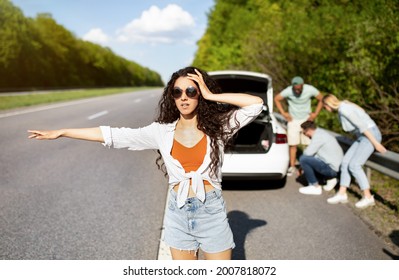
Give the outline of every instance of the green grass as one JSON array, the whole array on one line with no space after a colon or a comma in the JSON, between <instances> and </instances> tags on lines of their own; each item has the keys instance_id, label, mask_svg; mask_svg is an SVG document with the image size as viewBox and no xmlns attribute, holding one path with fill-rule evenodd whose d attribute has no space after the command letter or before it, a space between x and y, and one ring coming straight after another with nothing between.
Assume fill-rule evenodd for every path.
<instances>
[{"instance_id":1,"label":"green grass","mask_svg":"<svg viewBox=\"0 0 399 280\"><path fill-rule=\"evenodd\" d=\"M71 90L65 91L58 91L42 93L37 92L33 92L30 94L25 94L9 96L2 96L0 93L0 110L5 110L22 107L59 102L80 99L101 96L135 91L149 89L152 87L130 87L128 88L116 88L94 89Z\"/></svg>"},{"instance_id":2,"label":"green grass","mask_svg":"<svg viewBox=\"0 0 399 280\"><path fill-rule=\"evenodd\" d=\"M399 180L394 179L380 173L376 171L372 171L371 182L371 191L380 197L381 201L390 208L398 213L399 205Z\"/></svg>"}]
</instances>

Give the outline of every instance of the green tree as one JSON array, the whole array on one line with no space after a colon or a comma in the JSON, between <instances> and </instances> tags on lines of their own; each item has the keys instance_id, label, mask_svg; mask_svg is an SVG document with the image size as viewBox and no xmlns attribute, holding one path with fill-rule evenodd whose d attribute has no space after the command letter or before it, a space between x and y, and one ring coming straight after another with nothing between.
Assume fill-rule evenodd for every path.
<instances>
[{"instance_id":1,"label":"green tree","mask_svg":"<svg viewBox=\"0 0 399 280\"><path fill-rule=\"evenodd\" d=\"M399 57L399 6L397 0L372 0L368 1L330 0L255 0L239 1L217 0L213 9L208 16L208 29L198 44L198 50L193 64L208 70L232 68L264 72L272 76L274 91L278 92L288 85L293 76L300 75L304 77L306 82L314 85L323 92L332 92L342 99L348 99L358 104L367 110L379 126L383 134L383 143L392 150L399 151L398 73ZM336 116L322 111L318 121L321 126L340 132L341 130Z\"/></svg>"},{"instance_id":2,"label":"green tree","mask_svg":"<svg viewBox=\"0 0 399 280\"><path fill-rule=\"evenodd\" d=\"M216 0L215 7L208 16L208 27L205 34L198 43L198 50L193 65L209 70L231 68L229 69L240 68L244 60L242 48L245 43L246 34L254 19L254 15L251 6L246 5L249 0L238 0L228 1Z\"/></svg>"},{"instance_id":3,"label":"green tree","mask_svg":"<svg viewBox=\"0 0 399 280\"><path fill-rule=\"evenodd\" d=\"M18 64L18 58L22 48L21 42L28 36L28 23L20 10L12 5L10 1L6 0L0 0L0 66L0 74L2 78L0 81L0 87L6 87L18 80L18 73L15 66Z\"/></svg>"},{"instance_id":4,"label":"green tree","mask_svg":"<svg viewBox=\"0 0 399 280\"><path fill-rule=\"evenodd\" d=\"M67 87L95 87L118 86L137 86L148 85L161 86L163 83L159 74L134 62L125 59L113 53L111 49L78 39L68 30L54 20L50 14L40 14L35 18L25 18L22 12L7 0L0 0L0 36L1 40L0 49L0 89Z\"/></svg>"}]
</instances>

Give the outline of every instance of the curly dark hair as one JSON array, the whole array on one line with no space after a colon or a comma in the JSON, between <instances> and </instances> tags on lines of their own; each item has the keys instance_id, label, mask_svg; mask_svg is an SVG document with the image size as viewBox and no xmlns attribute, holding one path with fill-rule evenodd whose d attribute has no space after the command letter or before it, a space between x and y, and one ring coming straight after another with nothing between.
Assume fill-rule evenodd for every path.
<instances>
[{"instance_id":1,"label":"curly dark hair","mask_svg":"<svg viewBox=\"0 0 399 280\"><path fill-rule=\"evenodd\" d=\"M220 166L220 147L217 143L221 143L226 146L234 131L238 126L237 120L234 127L229 127L229 123L228 121L231 115L237 108L236 106L205 100L200 93L197 110L197 128L210 137L211 141L210 145L212 150L210 156L211 162L208 168L210 168L210 176L215 175L218 173ZM175 83L178 78L188 76L188 73L196 74L195 69L201 73L204 81L207 86L212 93L217 94L223 93L215 80L210 77L206 72L200 69L192 67L187 67L177 71L172 74L171 78L164 89L158 108L159 112L156 122L163 123L172 123L180 118L180 113L175 103L172 93ZM160 153L158 150L159 156L156 161L157 167L167 175Z\"/></svg>"}]
</instances>

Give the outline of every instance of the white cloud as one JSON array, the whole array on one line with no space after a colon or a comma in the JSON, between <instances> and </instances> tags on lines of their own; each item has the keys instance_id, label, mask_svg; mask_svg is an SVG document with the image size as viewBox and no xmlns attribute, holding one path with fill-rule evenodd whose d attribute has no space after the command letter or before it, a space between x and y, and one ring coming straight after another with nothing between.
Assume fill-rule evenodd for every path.
<instances>
[{"instance_id":1,"label":"white cloud","mask_svg":"<svg viewBox=\"0 0 399 280\"><path fill-rule=\"evenodd\" d=\"M117 33L118 37L116 38L121 42L146 43L171 43L179 41L183 42L192 41L195 26L195 22L191 14L184 10L179 6L175 4L170 4L163 9L161 9L156 6L152 6L147 10L142 13L140 18L133 20L120 30Z\"/></svg>"},{"instance_id":2,"label":"white cloud","mask_svg":"<svg viewBox=\"0 0 399 280\"><path fill-rule=\"evenodd\" d=\"M96 28L92 29L87 33L83 36L83 40L89 41L95 43L103 44L103 45L109 42L109 37L99 28Z\"/></svg>"}]
</instances>

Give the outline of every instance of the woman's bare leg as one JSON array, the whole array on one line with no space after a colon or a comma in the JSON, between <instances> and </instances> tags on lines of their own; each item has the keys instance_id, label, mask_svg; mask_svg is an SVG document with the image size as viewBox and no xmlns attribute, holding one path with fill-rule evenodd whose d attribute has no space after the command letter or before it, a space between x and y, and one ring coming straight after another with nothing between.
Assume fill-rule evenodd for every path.
<instances>
[{"instance_id":1,"label":"woman's bare leg","mask_svg":"<svg viewBox=\"0 0 399 280\"><path fill-rule=\"evenodd\" d=\"M228 250L216 253L208 253L204 252L204 256L206 260L231 260L232 254L232 249L228 249Z\"/></svg>"},{"instance_id":2,"label":"woman's bare leg","mask_svg":"<svg viewBox=\"0 0 399 280\"><path fill-rule=\"evenodd\" d=\"M198 260L198 252L193 250L182 250L174 248L170 248L171 253L173 261L174 260Z\"/></svg>"}]
</instances>

